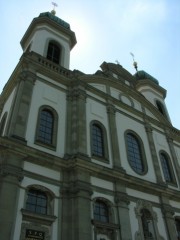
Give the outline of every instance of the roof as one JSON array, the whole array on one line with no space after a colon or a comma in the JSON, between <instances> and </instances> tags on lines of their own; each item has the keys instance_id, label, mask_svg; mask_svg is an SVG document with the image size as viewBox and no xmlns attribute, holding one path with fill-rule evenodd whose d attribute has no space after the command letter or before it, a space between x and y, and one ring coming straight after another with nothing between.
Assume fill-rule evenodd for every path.
<instances>
[{"instance_id":1,"label":"roof","mask_svg":"<svg viewBox=\"0 0 180 240\"><path fill-rule=\"evenodd\" d=\"M45 13L40 13L39 18L42 17L47 17L60 25L67 29L70 29L70 24L66 22L58 17L49 12L43 12Z\"/></svg>"},{"instance_id":2,"label":"roof","mask_svg":"<svg viewBox=\"0 0 180 240\"><path fill-rule=\"evenodd\" d=\"M134 75L137 80L149 79L150 80L156 84L159 85L159 84L158 80L153 77L149 74L142 70L138 71L136 71L138 72Z\"/></svg>"}]
</instances>

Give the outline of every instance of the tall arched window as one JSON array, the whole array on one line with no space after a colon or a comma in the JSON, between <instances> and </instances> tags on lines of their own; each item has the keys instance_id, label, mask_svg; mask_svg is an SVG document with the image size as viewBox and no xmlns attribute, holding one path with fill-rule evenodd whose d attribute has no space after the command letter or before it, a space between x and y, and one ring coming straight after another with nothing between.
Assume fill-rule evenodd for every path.
<instances>
[{"instance_id":1,"label":"tall arched window","mask_svg":"<svg viewBox=\"0 0 180 240\"><path fill-rule=\"evenodd\" d=\"M42 106L39 111L38 118L36 134L36 143L49 145L50 146L55 147L56 143L57 131L58 118L57 114L55 110L48 106Z\"/></svg>"},{"instance_id":2,"label":"tall arched window","mask_svg":"<svg viewBox=\"0 0 180 240\"><path fill-rule=\"evenodd\" d=\"M97 156L102 157L104 156L104 147L103 132L101 128L101 127L96 124L93 124L92 127L92 146L93 154Z\"/></svg>"},{"instance_id":3,"label":"tall arched window","mask_svg":"<svg viewBox=\"0 0 180 240\"><path fill-rule=\"evenodd\" d=\"M100 222L108 223L109 221L109 210L107 205L104 201L100 200L96 200L95 204L94 205L94 219Z\"/></svg>"},{"instance_id":4,"label":"tall arched window","mask_svg":"<svg viewBox=\"0 0 180 240\"><path fill-rule=\"evenodd\" d=\"M126 134L126 138L127 154L128 160L131 167L136 173L141 174L145 173L147 171L147 167L145 159L142 158L145 158L144 150L142 144L139 139L136 135L130 132L129 132L127 133Z\"/></svg>"},{"instance_id":5,"label":"tall arched window","mask_svg":"<svg viewBox=\"0 0 180 240\"><path fill-rule=\"evenodd\" d=\"M92 121L90 126L91 132L91 148L92 156L102 160L107 161L108 159L108 151L107 140L106 131L104 127L100 122L96 121Z\"/></svg>"},{"instance_id":6,"label":"tall arched window","mask_svg":"<svg viewBox=\"0 0 180 240\"><path fill-rule=\"evenodd\" d=\"M163 150L161 153L160 151L160 156L161 164L164 176L165 181L169 183L175 183L175 178L171 162L169 157Z\"/></svg>"},{"instance_id":7,"label":"tall arched window","mask_svg":"<svg viewBox=\"0 0 180 240\"><path fill-rule=\"evenodd\" d=\"M47 54L47 59L48 59L55 63L59 64L60 59L60 55L61 51L60 53L60 48L58 44L52 41L50 42L49 42Z\"/></svg>"},{"instance_id":8,"label":"tall arched window","mask_svg":"<svg viewBox=\"0 0 180 240\"><path fill-rule=\"evenodd\" d=\"M38 134L38 140L44 143L51 144L52 144L53 129L54 121L54 117L51 111L47 110L48 109L43 109L40 114L40 118Z\"/></svg>"}]
</instances>

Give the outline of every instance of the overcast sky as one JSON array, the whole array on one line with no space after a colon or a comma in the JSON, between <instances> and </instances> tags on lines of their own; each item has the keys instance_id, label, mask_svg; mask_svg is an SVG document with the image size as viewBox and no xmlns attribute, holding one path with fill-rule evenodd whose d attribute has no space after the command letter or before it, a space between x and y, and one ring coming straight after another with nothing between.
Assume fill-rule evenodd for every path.
<instances>
[{"instance_id":1,"label":"overcast sky","mask_svg":"<svg viewBox=\"0 0 180 240\"><path fill-rule=\"evenodd\" d=\"M96 72L103 61L110 62L115 62L117 59L121 65L131 73L135 73L132 63L131 51L135 56L139 70L144 70L158 80L161 86L167 90L166 104L173 126L180 129L180 31L180 0L60 0L55 0L58 5L56 9L56 15L70 24L72 30L76 33L77 43L71 53L71 60L70 69L77 69L85 73L92 73ZM0 67L1 71L0 82L0 92L17 64L22 53L20 41L33 18L38 16L42 12L51 11L53 7L50 0L9 0L9 1L0 1L1 17L0 27L1 31L0 42L1 50Z\"/></svg>"}]
</instances>

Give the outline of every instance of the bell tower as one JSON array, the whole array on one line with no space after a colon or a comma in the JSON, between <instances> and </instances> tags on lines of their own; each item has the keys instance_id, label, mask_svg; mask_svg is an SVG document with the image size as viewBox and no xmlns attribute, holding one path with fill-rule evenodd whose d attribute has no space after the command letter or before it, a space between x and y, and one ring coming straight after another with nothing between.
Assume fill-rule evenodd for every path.
<instances>
[{"instance_id":1,"label":"bell tower","mask_svg":"<svg viewBox=\"0 0 180 240\"><path fill-rule=\"evenodd\" d=\"M74 32L70 30L70 25L55 15L55 11L53 10L50 12L46 12L42 13L37 17L33 19L30 25L24 35L21 41L21 45L24 52L30 51L37 53L51 61L69 70L70 56L70 52L76 43L76 37Z\"/></svg>"}]
</instances>

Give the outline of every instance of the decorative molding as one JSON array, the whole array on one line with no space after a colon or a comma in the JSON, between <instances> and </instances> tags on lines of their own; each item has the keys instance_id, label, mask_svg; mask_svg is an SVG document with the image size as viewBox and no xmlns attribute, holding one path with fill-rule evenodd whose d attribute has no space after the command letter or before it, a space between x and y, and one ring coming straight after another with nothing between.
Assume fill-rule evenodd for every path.
<instances>
[{"instance_id":1,"label":"decorative molding","mask_svg":"<svg viewBox=\"0 0 180 240\"><path fill-rule=\"evenodd\" d=\"M22 223L21 226L21 233L20 240L22 240L26 239L26 230L35 230L39 232L43 232L45 234L45 238L42 240L50 240L50 233L48 228L40 225L41 224L27 223Z\"/></svg>"},{"instance_id":2,"label":"decorative molding","mask_svg":"<svg viewBox=\"0 0 180 240\"><path fill-rule=\"evenodd\" d=\"M4 177L8 175L15 177L21 182L23 180L24 176L24 174L23 169L10 164L2 164L0 167L0 175Z\"/></svg>"}]
</instances>

